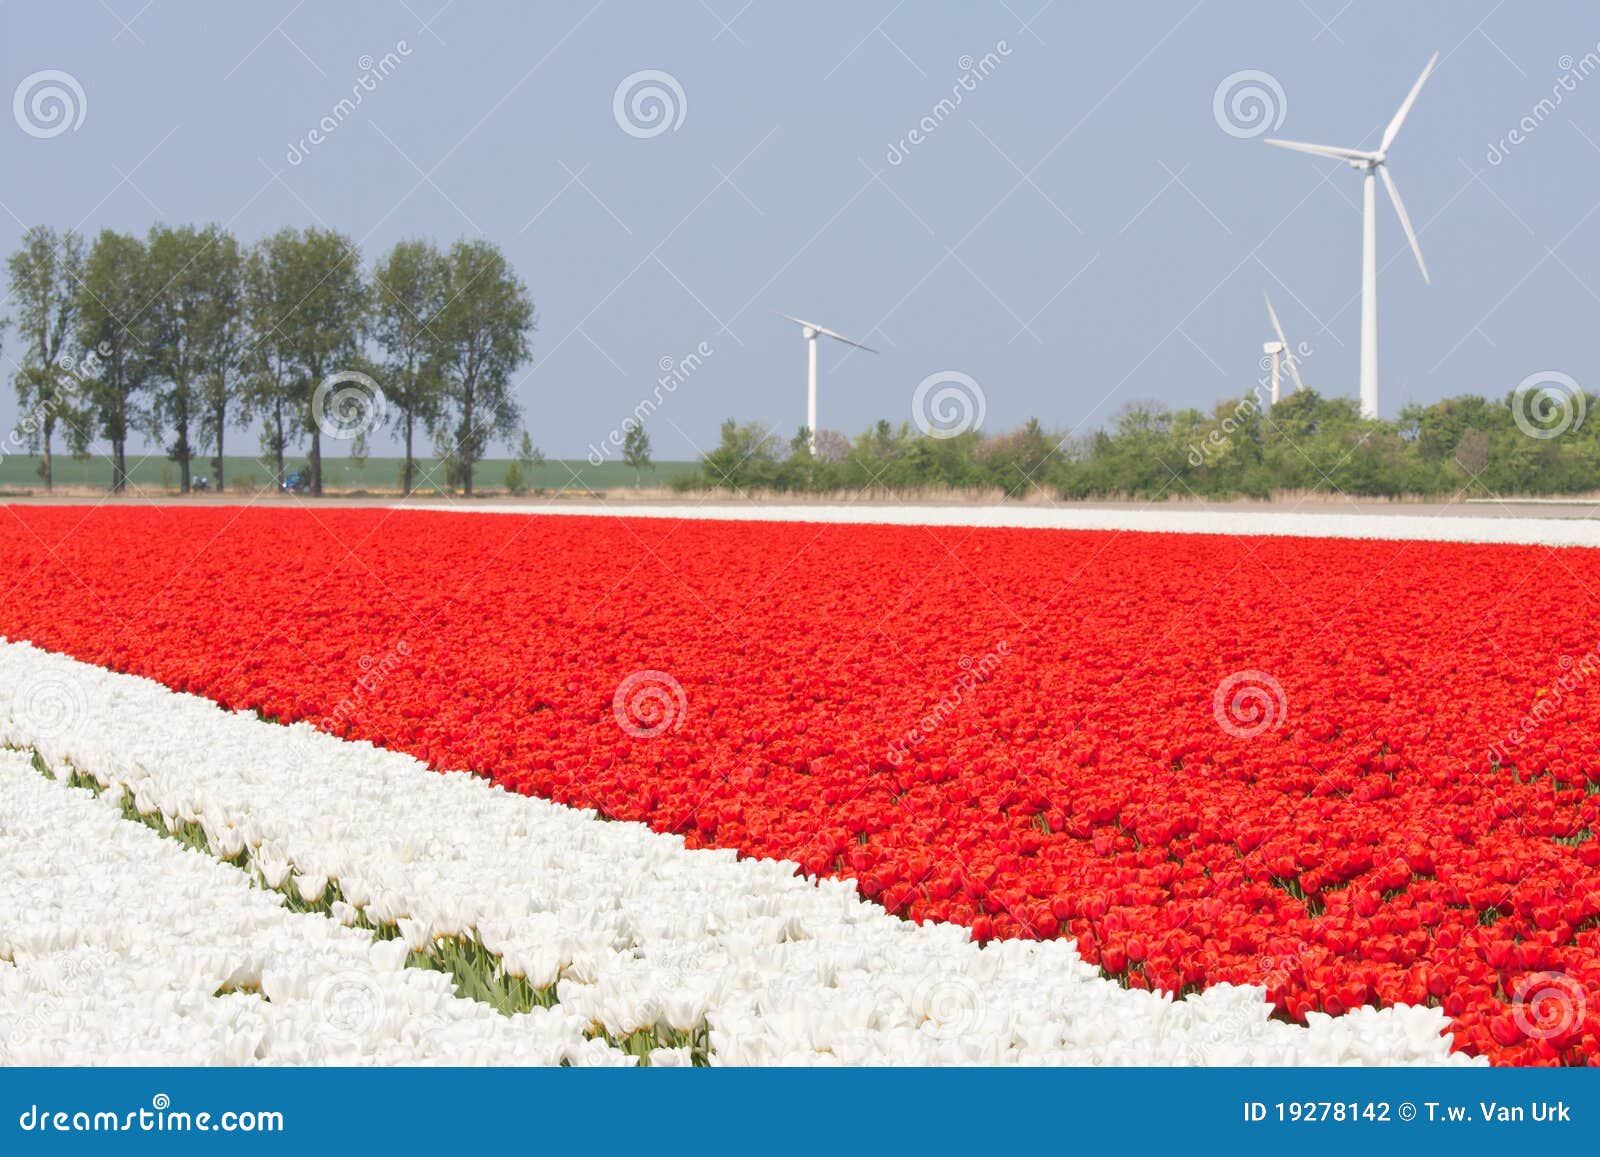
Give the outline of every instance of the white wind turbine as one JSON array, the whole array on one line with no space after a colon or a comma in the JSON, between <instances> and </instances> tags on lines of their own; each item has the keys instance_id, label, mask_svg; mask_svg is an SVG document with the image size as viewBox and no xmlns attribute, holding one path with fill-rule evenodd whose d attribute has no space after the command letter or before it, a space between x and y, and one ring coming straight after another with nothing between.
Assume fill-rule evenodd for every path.
<instances>
[{"instance_id":1,"label":"white wind turbine","mask_svg":"<svg viewBox=\"0 0 1600 1157\"><path fill-rule=\"evenodd\" d=\"M877 351L820 325L789 315L779 313L782 317L801 326L803 336L808 344L808 390L807 423L809 442L808 447L813 456L816 452L818 364L818 336L824 335L856 348L872 353Z\"/></svg>"},{"instance_id":2,"label":"white wind turbine","mask_svg":"<svg viewBox=\"0 0 1600 1157\"><path fill-rule=\"evenodd\" d=\"M1386 164L1389 149L1438 58L1435 52L1385 130L1377 150L1371 151L1327 146L1270 138L1266 142L1279 147L1342 160L1364 173L1363 204L1362 311L1361 316L1360 385L1361 413L1364 418L1378 417L1375 182L1380 175L1426 283L1430 280L1411 222Z\"/></svg>"},{"instance_id":3,"label":"white wind turbine","mask_svg":"<svg viewBox=\"0 0 1600 1157\"><path fill-rule=\"evenodd\" d=\"M1276 340L1263 343L1263 352L1270 355L1270 399L1272 404L1279 402L1281 369L1285 365L1293 379L1297 390L1305 389L1297 367L1298 357L1287 339L1268 295L1264 292L1264 298L1271 323L1276 334Z\"/></svg>"}]
</instances>

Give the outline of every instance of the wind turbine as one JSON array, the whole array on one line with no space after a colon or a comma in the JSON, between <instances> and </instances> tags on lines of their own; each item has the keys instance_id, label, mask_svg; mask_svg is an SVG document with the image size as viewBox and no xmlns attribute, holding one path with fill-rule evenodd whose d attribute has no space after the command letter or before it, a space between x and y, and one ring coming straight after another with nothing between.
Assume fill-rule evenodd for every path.
<instances>
[{"instance_id":1,"label":"wind turbine","mask_svg":"<svg viewBox=\"0 0 1600 1157\"><path fill-rule=\"evenodd\" d=\"M1411 222L1387 166L1388 152L1423 85L1437 62L1439 53L1435 52L1386 128L1376 151L1368 151L1269 138L1266 143L1279 147L1342 160L1364 174L1363 197L1363 233L1360 383L1361 414L1364 418L1378 417L1376 267L1375 180L1380 176L1426 283L1431 282Z\"/></svg>"},{"instance_id":2,"label":"wind turbine","mask_svg":"<svg viewBox=\"0 0 1600 1157\"><path fill-rule=\"evenodd\" d=\"M828 336L847 345L873 353L877 351L820 325L789 315L779 313L782 317L801 326L803 336L808 344L808 404L807 408L808 448L815 456L817 427L818 336Z\"/></svg>"},{"instance_id":3,"label":"wind turbine","mask_svg":"<svg viewBox=\"0 0 1600 1157\"><path fill-rule=\"evenodd\" d=\"M1287 339L1268 295L1263 293L1268 314L1277 337L1277 341L1270 341L1263 344L1263 352L1271 356L1271 386L1270 399L1272 404L1277 404L1280 396L1280 365L1286 365L1298 391L1304 388L1297 366L1298 359Z\"/></svg>"}]
</instances>

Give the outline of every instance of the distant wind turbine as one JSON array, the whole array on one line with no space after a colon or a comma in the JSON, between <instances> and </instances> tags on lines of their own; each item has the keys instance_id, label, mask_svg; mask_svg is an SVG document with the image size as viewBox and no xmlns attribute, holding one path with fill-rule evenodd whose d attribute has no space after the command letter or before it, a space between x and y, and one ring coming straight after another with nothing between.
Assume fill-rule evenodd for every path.
<instances>
[{"instance_id":1,"label":"distant wind turbine","mask_svg":"<svg viewBox=\"0 0 1600 1157\"><path fill-rule=\"evenodd\" d=\"M782 313L778 315L801 326L803 336L808 344L808 400L807 411L808 449L815 456L818 415L817 410L818 364L818 335L827 336L850 346L872 353L877 351L820 325Z\"/></svg>"},{"instance_id":2,"label":"distant wind turbine","mask_svg":"<svg viewBox=\"0 0 1600 1157\"><path fill-rule=\"evenodd\" d=\"M1360 382L1361 413L1364 418L1378 417L1375 181L1380 175L1426 283L1430 281L1411 222L1387 166L1388 152L1423 85L1437 62L1439 53L1435 52L1386 128L1376 152L1268 138L1267 144L1344 161L1364 174L1363 201L1363 235Z\"/></svg>"},{"instance_id":3,"label":"distant wind turbine","mask_svg":"<svg viewBox=\"0 0 1600 1157\"><path fill-rule=\"evenodd\" d=\"M1268 295L1264 292L1266 307L1277 340L1263 343L1263 352L1271 356L1270 401L1275 405L1280 399L1280 367L1286 365L1298 391L1304 388L1297 366L1298 358L1287 339Z\"/></svg>"}]
</instances>

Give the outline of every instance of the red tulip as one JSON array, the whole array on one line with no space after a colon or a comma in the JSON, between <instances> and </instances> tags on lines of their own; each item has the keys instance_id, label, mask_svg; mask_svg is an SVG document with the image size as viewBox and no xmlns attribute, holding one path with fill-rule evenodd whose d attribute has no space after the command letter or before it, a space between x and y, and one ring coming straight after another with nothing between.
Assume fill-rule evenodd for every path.
<instances>
[{"instance_id":1,"label":"red tulip","mask_svg":"<svg viewBox=\"0 0 1600 1157\"><path fill-rule=\"evenodd\" d=\"M1168 987L1276 975L1285 1014L1432 996L1454 1021L1457 1045L1509 1062L1595 1060L1595 1028L1530 1044L1510 1032L1507 983L1529 972L1559 971L1600 993L1600 840L1560 843L1600 821L1591 736L1600 732L1600 695L1574 690L1518 742L1506 737L1564 675L1551 654L1585 655L1594 646L1587 591L1600 588L1600 552L1570 551L1551 569L1543 547L973 529L953 538L982 576L951 563L940 532L914 527L781 524L487 516L389 510L10 506L11 550L0 552L0 634L276 717L408 752L436 767L475 769L506 787L679 833L687 843L797 861L806 872L846 877L902 916L966 922L976 937L1073 935L1106 970ZM1235 672L1266 672L1270 726L1247 739L1212 695ZM675 714L659 732L613 700L625 679L664 671L657 707ZM1263 566L1297 593L1268 619L1238 614ZM1330 631L1354 590L1369 590L1359 621ZM1537 571L1508 614L1504 577ZM1490 630L1496 646L1461 644Z\"/></svg>"}]
</instances>

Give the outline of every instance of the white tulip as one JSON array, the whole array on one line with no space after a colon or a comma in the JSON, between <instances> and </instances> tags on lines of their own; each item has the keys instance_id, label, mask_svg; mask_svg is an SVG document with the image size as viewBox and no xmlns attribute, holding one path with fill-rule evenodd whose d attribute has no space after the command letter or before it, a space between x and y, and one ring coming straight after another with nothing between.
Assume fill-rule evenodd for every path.
<instances>
[{"instance_id":1,"label":"white tulip","mask_svg":"<svg viewBox=\"0 0 1600 1157\"><path fill-rule=\"evenodd\" d=\"M1297 1027L1272 1020L1261 990L1219 985L1182 1001L1105 982L1068 941L974 944L963 926L906 923L863 899L847 881L805 879L792 863L740 859L733 850L687 851L682 840L501 790L464 773L439 774L404 755L223 711L206 701L17 644L0 642L0 731L18 689L47 678L70 687L80 713L54 753L110 788L99 805L0 757L0 912L38 913L0 929L0 956L29 960L26 975L0 981L4 1007L36 1007L48 997L37 962L98 945L117 958L79 1008L55 1012L49 1043L33 1040L26 1055L66 1060L114 1055L223 1064L245 1052L263 1063L428 1063L453 1059L489 1063L635 1063L585 1031L598 1022L618 1036L652 1024L709 1033L713 1063L924 1064L1469 1063L1451 1052L1438 1009L1367 1009ZM406 956L473 933L509 974L558 993L557 1008L509 1018L454 996L445 974L404 967ZM337 878L336 919L291 913L237 870L187 854L181 871L165 850L177 845L120 818L118 802L126 789L140 811L199 822L216 856L248 846L253 868L272 889L293 878L308 903ZM399 933L389 941L341 925L356 912ZM13 1001L8 982L33 995Z\"/></svg>"}]
</instances>

